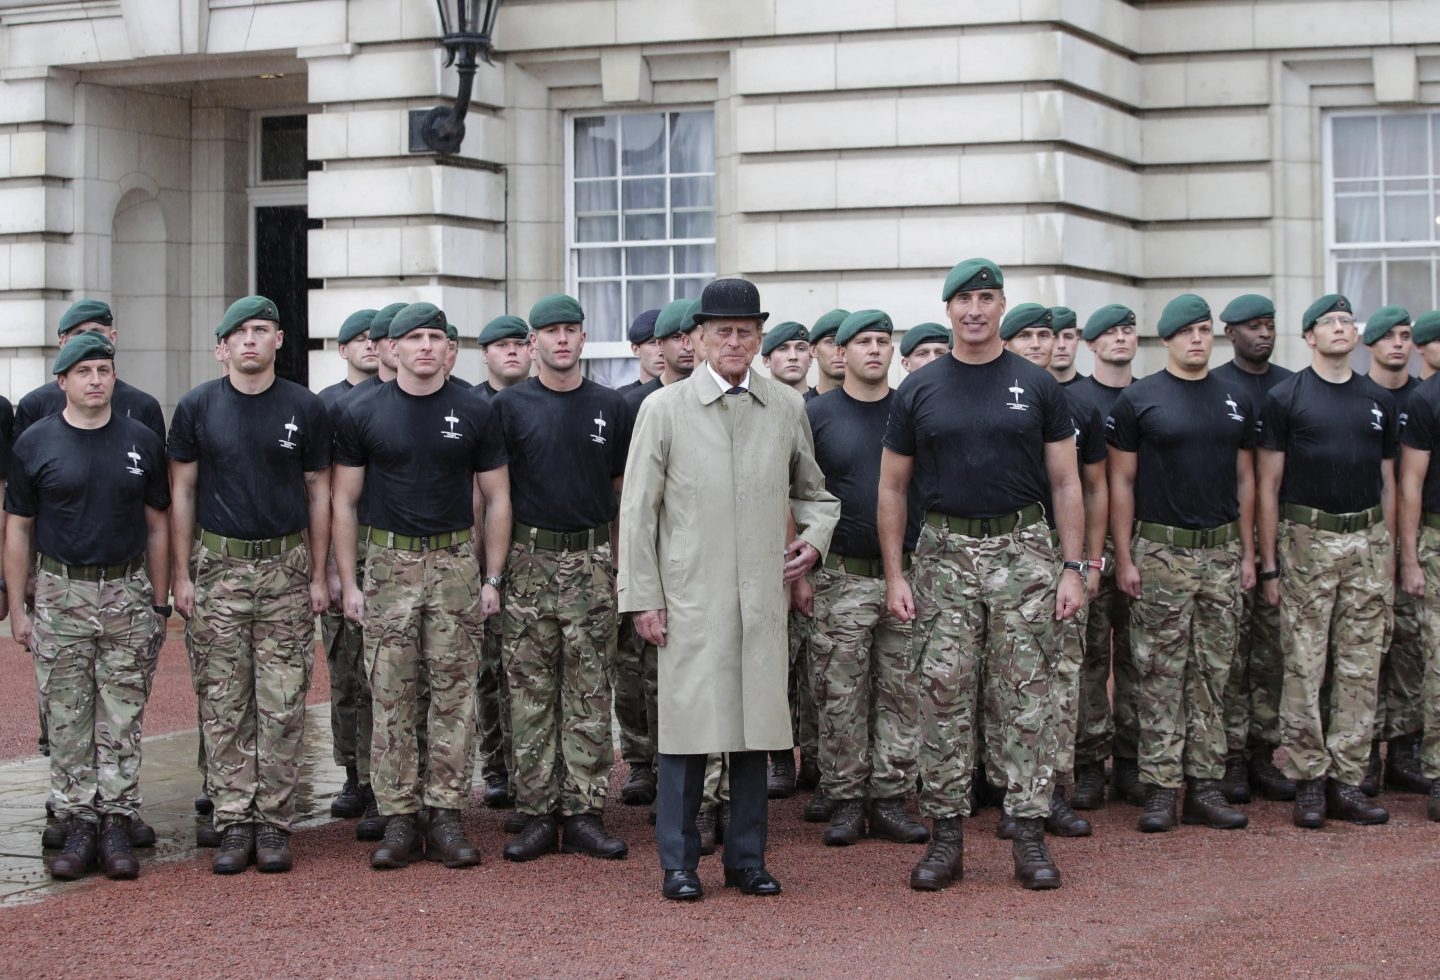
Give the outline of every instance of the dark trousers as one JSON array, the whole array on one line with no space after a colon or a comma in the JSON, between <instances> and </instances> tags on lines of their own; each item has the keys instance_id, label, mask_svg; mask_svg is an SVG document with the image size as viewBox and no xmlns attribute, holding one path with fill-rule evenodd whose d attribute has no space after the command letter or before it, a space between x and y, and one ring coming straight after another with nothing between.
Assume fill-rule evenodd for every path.
<instances>
[{"instance_id":1,"label":"dark trousers","mask_svg":"<svg viewBox=\"0 0 1440 980\"><path fill-rule=\"evenodd\" d=\"M700 841L696 823L702 795L707 756L703 754L681 755L660 753L657 774L657 806L656 837L662 870L695 870L698 866ZM762 867L768 827L767 751L729 752L730 796L730 821L724 828L723 862L726 868Z\"/></svg>"}]
</instances>

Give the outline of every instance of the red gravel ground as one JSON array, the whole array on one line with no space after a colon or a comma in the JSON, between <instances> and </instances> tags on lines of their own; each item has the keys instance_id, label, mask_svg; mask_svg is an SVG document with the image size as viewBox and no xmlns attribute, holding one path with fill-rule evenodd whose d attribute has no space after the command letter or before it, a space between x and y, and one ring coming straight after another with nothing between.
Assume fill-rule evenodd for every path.
<instances>
[{"instance_id":1,"label":"red gravel ground","mask_svg":"<svg viewBox=\"0 0 1440 980\"><path fill-rule=\"evenodd\" d=\"M557 854L522 866L501 861L499 815L475 806L467 814L468 829L486 856L483 867L460 872L425 863L397 872L373 872L347 821L296 834L297 869L289 875L216 877L205 854L146 869L139 882L93 881L33 904L0 909L4 975L155 977L210 975L445 976L491 972L515 976L646 976L684 973L733 976L1323 976L1362 971L1392 977L1435 977L1440 969L1440 908L1430 895L1440 870L1440 825L1425 820L1423 797L1385 795L1393 817L1388 826L1304 832L1290 827L1288 804L1252 804L1250 830L1229 833L1187 827L1163 836L1135 832L1136 809L1114 803L1095 816L1095 838L1052 843L1066 880L1059 892L1025 893L1011 878L1009 845L993 839L994 809L967 822L966 878L946 893L923 895L906 887L908 869L922 849L868 841L847 849L824 848L817 826L801 822L802 796L773 804L769 865L786 889L775 899L746 898L722 887L719 857L702 859L706 899L688 907L661 900L652 831L642 809L611 805L606 822L633 846L623 863ZM0 644L0 736L8 754L32 754L32 688L16 682L17 651ZM189 727L194 713L182 654L173 642L166 651L146 730L152 733ZM323 669L318 668L314 689L323 700Z\"/></svg>"}]
</instances>

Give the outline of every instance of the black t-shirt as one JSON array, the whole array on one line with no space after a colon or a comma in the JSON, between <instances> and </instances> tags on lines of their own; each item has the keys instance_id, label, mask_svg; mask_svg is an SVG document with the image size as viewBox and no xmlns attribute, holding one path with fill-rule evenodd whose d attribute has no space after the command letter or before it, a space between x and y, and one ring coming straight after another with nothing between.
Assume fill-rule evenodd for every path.
<instances>
[{"instance_id":1,"label":"black t-shirt","mask_svg":"<svg viewBox=\"0 0 1440 980\"><path fill-rule=\"evenodd\" d=\"M813 386L809 388L801 395L805 402L809 402L818 396L818 389Z\"/></svg>"},{"instance_id":2,"label":"black t-shirt","mask_svg":"<svg viewBox=\"0 0 1440 980\"><path fill-rule=\"evenodd\" d=\"M226 376L197 386L181 398L175 410L168 449L169 458L181 462L197 462L196 521L201 528L226 537L264 539L293 533L307 528L309 516L303 474L328 469L331 458L332 424L321 398L298 384L279 378L261 394L249 395L239 392Z\"/></svg>"},{"instance_id":3,"label":"black t-shirt","mask_svg":"<svg viewBox=\"0 0 1440 980\"><path fill-rule=\"evenodd\" d=\"M112 413L137 419L153 431L163 444L166 438L166 427L162 410L157 399L117 377L111 401ZM61 412L66 406L66 396L55 380L27 393L15 407L14 424L14 435L17 439L28 427L41 419Z\"/></svg>"},{"instance_id":4,"label":"black t-shirt","mask_svg":"<svg viewBox=\"0 0 1440 980\"><path fill-rule=\"evenodd\" d=\"M1078 412L1085 412L1087 407L1093 410L1103 424L1108 417L1116 400L1125 389L1124 387L1114 387L1100 383L1092 375L1078 378L1064 389L1067 398Z\"/></svg>"},{"instance_id":5,"label":"black t-shirt","mask_svg":"<svg viewBox=\"0 0 1440 980\"><path fill-rule=\"evenodd\" d=\"M855 558L872 559L881 557L877 524L877 507L882 445L894 392L888 392L884 398L871 402L857 400L841 389L835 389L824 397L811 400L806 408L813 434L816 460L826 477L826 488L842 502L841 516L831 541L831 550L836 554ZM912 480L908 497L904 550L913 552L924 514L918 481Z\"/></svg>"},{"instance_id":6,"label":"black t-shirt","mask_svg":"<svg viewBox=\"0 0 1440 980\"><path fill-rule=\"evenodd\" d=\"M1413 387L1408 394L1406 407L1408 419L1401 432L1400 440L1406 445L1432 454L1423 486L1422 506L1425 511L1440 513L1440 458L1435 457L1440 441L1440 384L1436 380L1439 374Z\"/></svg>"},{"instance_id":7,"label":"black t-shirt","mask_svg":"<svg viewBox=\"0 0 1440 980\"><path fill-rule=\"evenodd\" d=\"M361 522L403 535L422 536L462 530L474 526L473 473L492 470L506 463L489 402L472 391L448 383L432 394L420 396L405 393L396 382L388 382L367 395L349 400L336 427L335 462L340 465L365 468L365 494L359 509Z\"/></svg>"},{"instance_id":8,"label":"black t-shirt","mask_svg":"<svg viewBox=\"0 0 1440 980\"><path fill-rule=\"evenodd\" d=\"M1134 491L1136 519L1174 527L1204 529L1228 524L1239 517L1237 452L1254 448L1255 410L1247 392L1209 374L1200 380L1186 380L1164 371L1132 383L1118 397L1106 422L1107 441L1119 450L1137 454Z\"/></svg>"},{"instance_id":9,"label":"black t-shirt","mask_svg":"<svg viewBox=\"0 0 1440 980\"><path fill-rule=\"evenodd\" d=\"M475 387L472 383L464 379L457 376L451 375L447 380L451 383L456 385L463 389L469 389Z\"/></svg>"},{"instance_id":10,"label":"black t-shirt","mask_svg":"<svg viewBox=\"0 0 1440 980\"><path fill-rule=\"evenodd\" d=\"M8 474L11 457L11 449L15 437L14 412L9 400L0 395L0 479L5 479Z\"/></svg>"},{"instance_id":11,"label":"black t-shirt","mask_svg":"<svg viewBox=\"0 0 1440 980\"><path fill-rule=\"evenodd\" d=\"M1406 382L1399 389L1388 389L1394 399L1398 414L1398 424L1402 432L1407 422L1409 398L1421 382L1419 378L1412 376L1407 376Z\"/></svg>"},{"instance_id":12,"label":"black t-shirt","mask_svg":"<svg viewBox=\"0 0 1440 980\"><path fill-rule=\"evenodd\" d=\"M1231 360L1211 370L1210 375L1233 387L1243 387L1258 413L1263 407L1264 401L1270 390L1287 378L1292 376L1295 372L1281 366L1271 363L1264 374L1255 374L1241 369Z\"/></svg>"},{"instance_id":13,"label":"black t-shirt","mask_svg":"<svg viewBox=\"0 0 1440 980\"><path fill-rule=\"evenodd\" d=\"M648 382L643 382L637 379L637 380L617 387L616 390L623 394L641 386Z\"/></svg>"},{"instance_id":14,"label":"black t-shirt","mask_svg":"<svg viewBox=\"0 0 1440 980\"><path fill-rule=\"evenodd\" d=\"M925 370L909 374L895 392L883 445L898 454L916 457L914 479L919 480L925 509L965 518L999 517L1049 499L1043 448L1045 444L1074 438L1069 406L1059 385L1047 371L1010 352L1004 350L996 359L981 365L965 364L953 356L938 358Z\"/></svg>"},{"instance_id":15,"label":"black t-shirt","mask_svg":"<svg viewBox=\"0 0 1440 980\"><path fill-rule=\"evenodd\" d=\"M346 378L321 390L318 395L334 422L338 417L339 410L346 397L356 386Z\"/></svg>"},{"instance_id":16,"label":"black t-shirt","mask_svg":"<svg viewBox=\"0 0 1440 980\"><path fill-rule=\"evenodd\" d=\"M513 519L520 523L556 531L579 531L610 523L618 512L618 498L611 482L624 474L633 417L624 395L586 378L576 389L562 392L549 389L536 376L499 392L492 400L508 460Z\"/></svg>"},{"instance_id":17,"label":"black t-shirt","mask_svg":"<svg viewBox=\"0 0 1440 980\"><path fill-rule=\"evenodd\" d=\"M15 442L13 462L5 497L5 510L16 515L35 518L34 540L37 551L67 565L109 565L129 561L144 554L148 535L144 506L165 510L171 503L163 442L145 424L112 411L111 420L97 430L74 427L57 413L38 420Z\"/></svg>"},{"instance_id":18,"label":"black t-shirt","mask_svg":"<svg viewBox=\"0 0 1440 980\"><path fill-rule=\"evenodd\" d=\"M1063 388L1069 389L1082 380L1086 380L1088 376L1087 376L1077 373L1071 376L1068 380L1059 382Z\"/></svg>"},{"instance_id":19,"label":"black t-shirt","mask_svg":"<svg viewBox=\"0 0 1440 980\"><path fill-rule=\"evenodd\" d=\"M475 387L474 391L487 400L493 397L497 392L491 385L488 380Z\"/></svg>"},{"instance_id":20,"label":"black t-shirt","mask_svg":"<svg viewBox=\"0 0 1440 980\"><path fill-rule=\"evenodd\" d=\"M1382 491L1381 460L1395 457L1398 440L1398 417L1391 394L1360 373L1341 384L1327 382L1308 367L1272 388L1262 410L1258 446L1286 453L1280 500L1337 514L1358 512L1380 504Z\"/></svg>"},{"instance_id":21,"label":"black t-shirt","mask_svg":"<svg viewBox=\"0 0 1440 980\"><path fill-rule=\"evenodd\" d=\"M1071 410L1071 421L1077 452L1077 461L1081 472L1086 465L1100 463L1106 459L1107 455L1103 421L1092 406L1071 399L1066 383L1060 383ZM1047 472L1046 477L1046 518L1052 529L1056 526L1054 505Z\"/></svg>"},{"instance_id":22,"label":"black t-shirt","mask_svg":"<svg viewBox=\"0 0 1440 980\"><path fill-rule=\"evenodd\" d=\"M619 389L626 405L630 422L632 429L642 402L652 394L663 386L661 379L657 376L647 382L623 389Z\"/></svg>"}]
</instances>

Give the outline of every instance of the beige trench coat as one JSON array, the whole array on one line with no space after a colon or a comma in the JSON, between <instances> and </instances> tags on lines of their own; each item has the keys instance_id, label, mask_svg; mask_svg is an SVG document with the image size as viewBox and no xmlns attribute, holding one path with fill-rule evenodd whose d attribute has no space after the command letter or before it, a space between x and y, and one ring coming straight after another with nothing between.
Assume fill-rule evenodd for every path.
<instances>
[{"instance_id":1,"label":"beige trench coat","mask_svg":"<svg viewBox=\"0 0 1440 980\"><path fill-rule=\"evenodd\" d=\"M825 490L801 396L791 389L751 372L749 393L726 397L703 362L690 378L659 390L643 401L631 440L621 502L618 592L620 612L667 609L667 645L658 652L658 749L672 755L789 748L793 744L788 699L787 591L782 577L788 512L793 511L799 535L825 555L840 514L840 502Z\"/></svg>"}]
</instances>

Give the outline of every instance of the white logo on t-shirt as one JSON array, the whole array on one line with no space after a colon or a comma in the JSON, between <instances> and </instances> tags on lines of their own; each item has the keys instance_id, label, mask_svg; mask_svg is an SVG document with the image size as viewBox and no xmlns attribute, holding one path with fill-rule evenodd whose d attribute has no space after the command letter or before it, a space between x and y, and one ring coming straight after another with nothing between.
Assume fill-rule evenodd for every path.
<instances>
[{"instance_id":1,"label":"white logo on t-shirt","mask_svg":"<svg viewBox=\"0 0 1440 980\"><path fill-rule=\"evenodd\" d=\"M603 412L597 414L597 418L593 420L597 427L597 432L590 436L593 442L604 445L606 441L603 435L603 429L607 423L603 417Z\"/></svg>"},{"instance_id":2,"label":"white logo on t-shirt","mask_svg":"<svg viewBox=\"0 0 1440 980\"><path fill-rule=\"evenodd\" d=\"M138 452L137 447L132 444L132 449L125 455L131 460L131 464L125 468L128 473L135 475L144 475L144 470L139 466L142 458Z\"/></svg>"},{"instance_id":3,"label":"white logo on t-shirt","mask_svg":"<svg viewBox=\"0 0 1440 980\"><path fill-rule=\"evenodd\" d=\"M1238 404L1228 392L1225 402L1229 407L1229 417L1233 420L1244 422L1244 417L1238 411Z\"/></svg>"},{"instance_id":4,"label":"white logo on t-shirt","mask_svg":"<svg viewBox=\"0 0 1440 980\"><path fill-rule=\"evenodd\" d=\"M1379 408L1377 403L1372 402L1373 407L1371 413L1374 417L1371 423L1373 430L1379 431L1383 431L1383 412Z\"/></svg>"},{"instance_id":5,"label":"white logo on t-shirt","mask_svg":"<svg viewBox=\"0 0 1440 980\"><path fill-rule=\"evenodd\" d=\"M1006 404L1011 410L1024 411L1028 411L1029 406L1018 399L1025 393L1025 389L1019 385L1017 378L1015 384L1008 389L1012 395L1014 400Z\"/></svg>"},{"instance_id":6,"label":"white logo on t-shirt","mask_svg":"<svg viewBox=\"0 0 1440 980\"><path fill-rule=\"evenodd\" d=\"M291 420L284 425L287 434L279 440L279 445L287 449L294 449L296 445L293 439L299 428L295 421L293 414Z\"/></svg>"},{"instance_id":7,"label":"white logo on t-shirt","mask_svg":"<svg viewBox=\"0 0 1440 980\"><path fill-rule=\"evenodd\" d=\"M442 437L449 439L457 439L462 438L463 434L455 431L454 427L460 420L453 412L453 408L451 408L448 415L442 418L449 426L448 431L442 431Z\"/></svg>"}]
</instances>

